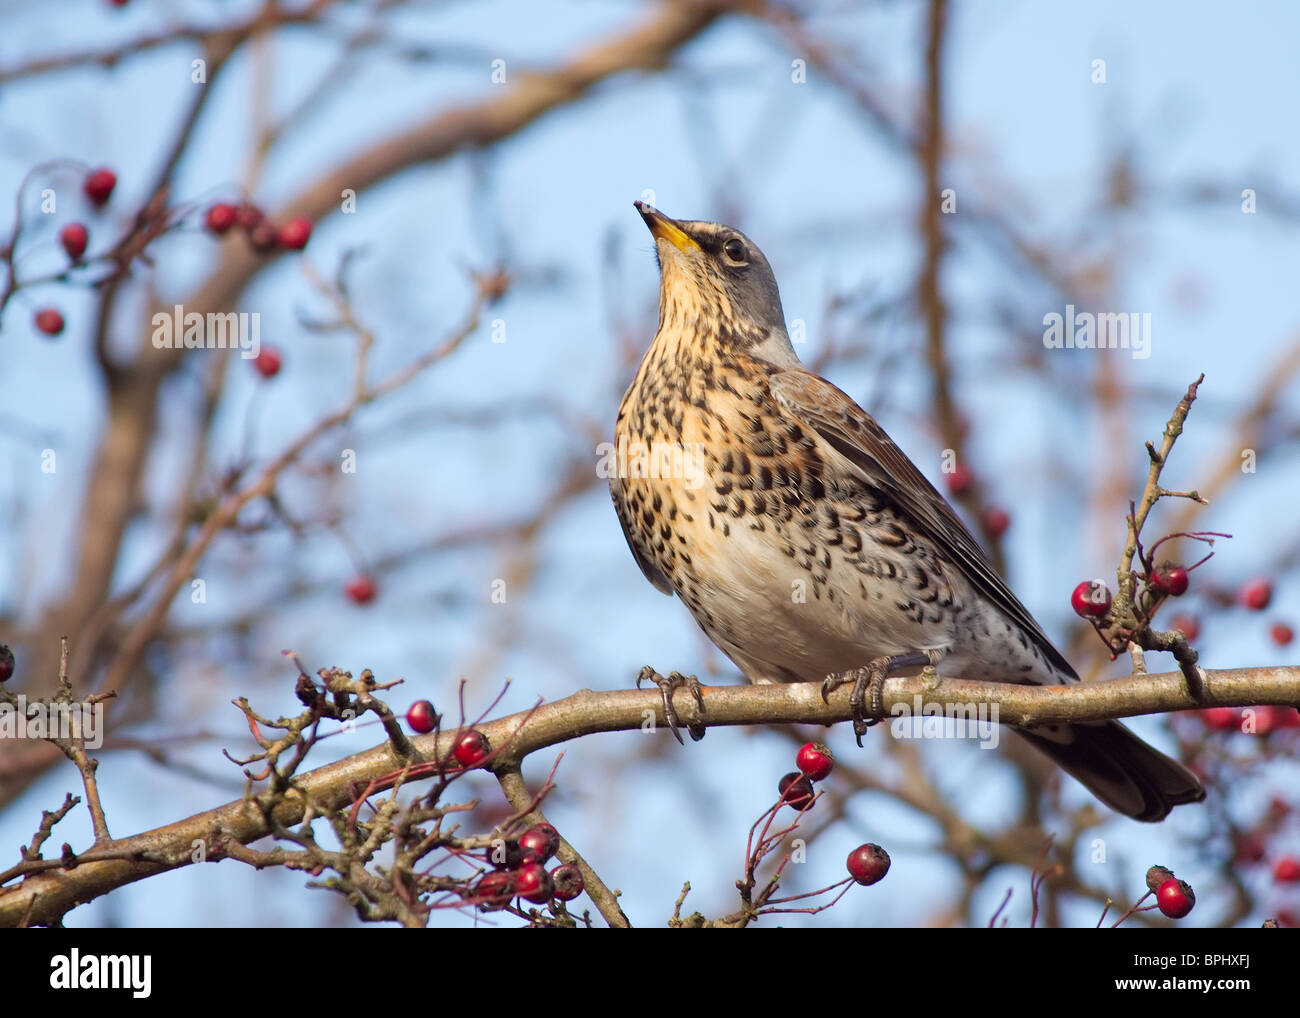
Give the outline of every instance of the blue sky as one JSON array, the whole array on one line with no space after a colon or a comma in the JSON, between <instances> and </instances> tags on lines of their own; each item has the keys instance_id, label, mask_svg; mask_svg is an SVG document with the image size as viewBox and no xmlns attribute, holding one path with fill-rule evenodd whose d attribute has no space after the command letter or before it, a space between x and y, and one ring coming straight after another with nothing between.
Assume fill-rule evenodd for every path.
<instances>
[{"instance_id":1,"label":"blue sky","mask_svg":"<svg viewBox=\"0 0 1300 1018\"><path fill-rule=\"evenodd\" d=\"M348 536L369 562L412 550L408 563L383 575L380 603L362 612L337 596L352 567L345 547L329 533L224 542L208 560L209 604L176 606L177 624L214 626L250 610L263 616L242 645L251 666L226 670L219 659L167 660L160 732L207 729L227 738L196 743L185 759L231 782L216 749L240 739L231 697L246 692L266 712L291 709L291 678L277 652L293 646L309 661L408 677L412 691L448 703L460 673L483 704L510 675L509 710L584 687L625 688L642 665L734 677L682 608L645 584L627 552L605 492L593 487L546 528L534 580L503 613L486 600L508 554L501 548L417 554L449 531L524 514L569 462L595 452L575 421L606 430L631 371L610 328L609 294L642 349L653 333L657 282L651 243L630 203L646 194L670 216L710 219L733 213L774 265L788 318L807 322L806 361L826 348L828 294L849 292L883 304L906 294L916 275L917 168L880 139L816 70L791 83L792 50L768 27L730 19L684 48L672 76L624 76L492 150L410 170L360 197L356 213L319 222L308 256L328 273L346 249L364 247L353 278L357 313L377 331L376 372L394 370L455 326L468 301L462 268L492 259L498 230L524 279L499 310L507 342L476 341L318 452L359 449L361 483L290 480L286 499L304 515L325 504L346 516ZM1152 314L1152 357L1116 367L1120 382L1143 394L1125 430L1134 492L1144 472L1140 441L1156 437L1182 389L1202 370L1208 377L1169 479L1194 486L1234 441L1226 427L1297 331L1293 292L1300 244L1279 205L1296 194L1297 8L1285 3L977 3L955 5L948 51L949 180L963 209L993 204L1025 235L1079 259L1105 252L1118 309ZM975 423L971 454L1015 519L1006 546L1012 587L1063 644L1076 580L1114 572L1123 520L1090 517L1074 485L1099 480L1098 420L1086 396L1102 355L1080 351L1049 364L1053 385L1014 366L1059 300L1016 273L971 231L961 228L943 282L955 305L950 340L961 402ZM583 740L567 749L551 819L626 891L625 909L644 924L665 918L682 879L692 879L696 909L727 909L748 823L770 801L793 748L777 736L719 729L700 744L623 766L631 734ZM20 295L1 320L0 492L27 514L23 528L0 533L0 604L29 621L66 580L81 487L102 416L89 343L90 301L59 287ZM272 211L326 166L442 106L491 93L484 62L504 58L512 75L636 21L641 4L486 3L412 9L392 19L396 39L449 47L452 59L422 64L372 58L277 149L255 194ZM11 194L32 164L61 155L116 167L121 183L112 208L119 217L139 199L189 95L189 49L174 45L106 69L79 70L0 88L0 194ZM292 257L265 271L243 297L286 356L286 372L269 388L236 363L215 426L217 456L272 453L347 395L352 343L305 330L298 319L323 307ZM151 880L73 913L71 924L303 924L337 917L325 895L304 895L300 880L225 863ZM819 844L807 887L863 839L919 848L892 852L901 895L860 892L814 923L912 923L944 908L954 886L928 822L864 793ZM872 357L835 365L827 374L871 409L931 478L939 475L915 320L884 317L871 326ZM1204 527L1236 533L1208 568L1224 586L1269 569L1277 550L1295 545L1294 523L1261 514L1297 494L1295 449L1284 446L1203 516ZM921 7L847 4L812 30L846 45L863 73L899 111L920 104ZM223 77L177 176L176 198L201 202L236 193L250 140L250 67L242 55ZM107 43L158 23L170 7L140 0L120 15L92 2L56 17L12 3L4 8L0 68L48 52ZM100 771L115 834L134 832L227 800L235 793L118 753ZM1195 821L1177 816L1157 833L1119 822L1106 829L1135 889L1153 853L1180 872L1195 870ZM988 821L1006 814L1010 781L970 746L929 746L965 807ZM275 42L273 114L283 114L328 70L335 43L298 29ZM162 498L181 469L196 369L169 385L148 491ZM1264 638L1262 620L1210 620L1202 660L1211 667L1286 661ZM158 243L157 288L180 298L213 266L215 244L192 229ZM1102 173L1121 145L1159 198L1116 226L1097 216ZM67 769L51 773L0 817L0 841L18 845L71 782ZM145 518L130 533L118 582L126 586L156 553L164 530ZM70 327L57 344L34 338L29 310L51 300L63 307ZM1013 883L1012 923L1027 916L1024 874L990 882L988 914ZM1221 186L1225 200L1188 205L1168 195L1202 180ZM49 438L62 462L54 478L33 472L33 454ZM174 17L225 18L249 6L191 4ZM878 746L857 757L846 731L829 738L836 751L889 768ZM1300 616L1300 591L1282 582L1273 615ZM541 396L565 406L563 418L521 412ZM278 594L294 580L318 587L291 605ZM114 338L126 350L137 336L127 308ZM1005 299L1023 332L1010 332L993 312ZM1257 188L1259 213L1243 216L1237 194ZM350 753L378 740L365 731L336 746ZM28 264L58 264L49 239ZM464 412L492 417L489 427L455 423ZM1289 388L1282 419L1295 422L1296 392ZM1106 61L1106 84L1089 80L1095 59Z\"/></svg>"}]
</instances>

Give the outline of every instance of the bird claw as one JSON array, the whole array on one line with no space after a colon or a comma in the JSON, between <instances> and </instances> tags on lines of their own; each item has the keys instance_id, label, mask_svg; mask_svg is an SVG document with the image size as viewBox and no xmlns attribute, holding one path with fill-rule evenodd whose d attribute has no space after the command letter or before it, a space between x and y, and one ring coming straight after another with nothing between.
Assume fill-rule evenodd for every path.
<instances>
[{"instance_id":1,"label":"bird claw","mask_svg":"<svg viewBox=\"0 0 1300 1018\"><path fill-rule=\"evenodd\" d=\"M897 668L918 666L935 667L943 656L943 652L934 650L879 657L871 660L865 666L830 675L822 682L822 696L825 701L832 690L851 681L854 685L850 698L851 714L857 745L862 746L862 737L869 728L879 723L885 716L883 697L884 684L891 671ZM867 711L866 696L869 689L871 710Z\"/></svg>"},{"instance_id":2,"label":"bird claw","mask_svg":"<svg viewBox=\"0 0 1300 1018\"><path fill-rule=\"evenodd\" d=\"M702 694L702 686L696 676L685 676L674 670L666 679L649 666L645 666L637 676L636 684L639 689L643 681L651 681L658 686L662 696L665 721L673 735L680 745L685 745L680 733L680 728L685 727L695 742L704 738L705 729L703 725L683 725L672 703L672 695L679 688L686 688L692 693L701 714L706 710Z\"/></svg>"},{"instance_id":3,"label":"bird claw","mask_svg":"<svg viewBox=\"0 0 1300 1018\"><path fill-rule=\"evenodd\" d=\"M850 697L851 714L857 745L862 746L862 737L869 728L879 723L884 717L883 688L892 659L885 657L872 660L866 666L830 675L823 681L821 689L823 701L827 700L830 692L842 685L852 682L853 687ZM870 711L867 710L866 695L870 689Z\"/></svg>"}]
</instances>

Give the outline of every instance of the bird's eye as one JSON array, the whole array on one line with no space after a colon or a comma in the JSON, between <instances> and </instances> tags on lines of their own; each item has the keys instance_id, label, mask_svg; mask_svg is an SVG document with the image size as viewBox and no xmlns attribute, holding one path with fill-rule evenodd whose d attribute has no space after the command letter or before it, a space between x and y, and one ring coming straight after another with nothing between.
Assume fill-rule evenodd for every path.
<instances>
[{"instance_id":1,"label":"bird's eye","mask_svg":"<svg viewBox=\"0 0 1300 1018\"><path fill-rule=\"evenodd\" d=\"M746 259L746 253L744 243L739 239L733 237L725 242L723 246L723 251L729 260L738 263L743 263Z\"/></svg>"}]
</instances>

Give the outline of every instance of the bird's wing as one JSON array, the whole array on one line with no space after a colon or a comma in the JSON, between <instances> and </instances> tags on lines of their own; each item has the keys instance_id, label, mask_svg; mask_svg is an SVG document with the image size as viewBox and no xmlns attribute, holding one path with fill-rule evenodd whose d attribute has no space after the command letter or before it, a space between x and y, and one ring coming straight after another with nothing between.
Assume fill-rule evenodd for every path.
<instances>
[{"instance_id":1,"label":"bird's wing","mask_svg":"<svg viewBox=\"0 0 1300 1018\"><path fill-rule=\"evenodd\" d=\"M948 503L870 415L833 384L803 369L774 371L769 377L770 390L784 412L812 431L850 462L868 483L881 492L912 525L950 558L969 582L1023 630L1053 664L1070 677L1076 673L995 570L988 557Z\"/></svg>"},{"instance_id":2,"label":"bird's wing","mask_svg":"<svg viewBox=\"0 0 1300 1018\"><path fill-rule=\"evenodd\" d=\"M615 481L611 478L611 495L623 534L635 560L645 576L655 588L664 594L670 596L674 594L674 587L664 575L638 548L633 538L631 522L625 514L630 511L626 506L626 497L620 498L613 487Z\"/></svg>"}]
</instances>

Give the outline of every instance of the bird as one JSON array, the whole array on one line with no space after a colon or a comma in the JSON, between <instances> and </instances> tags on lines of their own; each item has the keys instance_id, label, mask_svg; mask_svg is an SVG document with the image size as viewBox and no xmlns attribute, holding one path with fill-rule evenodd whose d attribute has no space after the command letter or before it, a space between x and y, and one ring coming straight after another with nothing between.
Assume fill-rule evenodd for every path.
<instances>
[{"instance_id":1,"label":"bird","mask_svg":"<svg viewBox=\"0 0 1300 1018\"><path fill-rule=\"evenodd\" d=\"M938 675L1036 685L1077 683L1078 675L1003 579L956 512L870 414L835 385L803 367L791 343L774 274L761 249L741 231L719 223L671 219L643 200L634 204L653 237L660 276L658 330L619 406L615 427L618 468L608 472L610 492L627 544L646 579L663 594L677 595L709 638L752 683L821 682L822 694L851 681L854 730L858 738L882 716L885 678L932 668ZM1144 742L1116 720L1013 729L1117 812L1140 821L1160 821L1177 805L1201 801L1206 791L1189 769ZM648 666L639 676L661 683L667 720L680 742L671 694L686 684L703 710L699 680L674 672L665 679Z\"/></svg>"}]
</instances>

